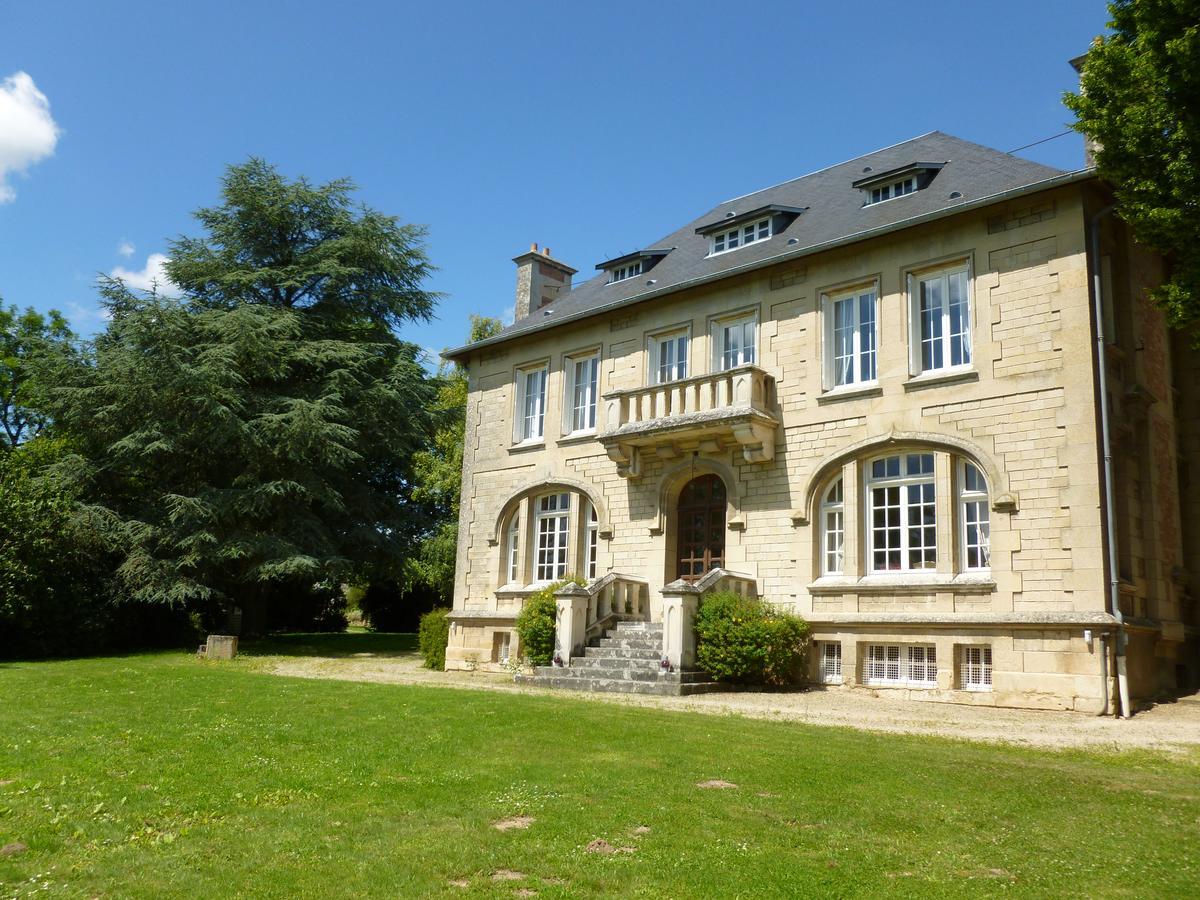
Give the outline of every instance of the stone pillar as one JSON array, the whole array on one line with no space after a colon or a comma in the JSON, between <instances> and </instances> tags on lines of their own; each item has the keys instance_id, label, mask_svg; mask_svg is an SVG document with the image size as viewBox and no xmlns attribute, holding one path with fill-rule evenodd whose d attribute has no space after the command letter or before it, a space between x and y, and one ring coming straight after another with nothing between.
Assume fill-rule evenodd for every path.
<instances>
[{"instance_id":1,"label":"stone pillar","mask_svg":"<svg viewBox=\"0 0 1200 900\"><path fill-rule=\"evenodd\" d=\"M696 586L681 579L667 585L661 590L663 601L663 655L676 671L694 669L696 662L695 619L699 601L699 590Z\"/></svg>"},{"instance_id":2,"label":"stone pillar","mask_svg":"<svg viewBox=\"0 0 1200 900\"><path fill-rule=\"evenodd\" d=\"M230 660L237 655L238 637L233 635L208 635L207 639L205 655L207 659L215 659Z\"/></svg>"},{"instance_id":3,"label":"stone pillar","mask_svg":"<svg viewBox=\"0 0 1200 900\"><path fill-rule=\"evenodd\" d=\"M589 595L586 589L577 584L566 584L555 593L556 603L555 656L561 659L563 666L569 666L571 656L581 656L583 653Z\"/></svg>"}]
</instances>

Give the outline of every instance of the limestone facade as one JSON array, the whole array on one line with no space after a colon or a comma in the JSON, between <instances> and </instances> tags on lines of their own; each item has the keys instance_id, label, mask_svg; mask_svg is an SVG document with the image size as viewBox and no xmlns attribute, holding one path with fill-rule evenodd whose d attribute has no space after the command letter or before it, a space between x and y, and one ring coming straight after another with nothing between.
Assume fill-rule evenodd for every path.
<instances>
[{"instance_id":1,"label":"limestone facade","mask_svg":"<svg viewBox=\"0 0 1200 900\"><path fill-rule=\"evenodd\" d=\"M489 667L520 654L513 619L533 587L562 570L592 580L613 571L648 583L651 621L662 618L662 589L680 573L680 493L699 476L717 475L725 497L723 567L755 579L762 598L802 615L812 625L811 679L846 689L897 690L930 700L1099 711L1112 694L1114 620L1107 610L1102 456L1099 440L1091 266L1100 266L1112 339L1105 353L1113 417L1122 608L1129 620L1131 690L1141 698L1195 683L1195 610L1187 584L1200 530L1200 473L1181 488L1181 473L1200 464L1198 366L1186 343L1172 339L1144 291L1161 277L1159 260L1137 247L1113 217L1102 220L1102 259L1089 260L1089 217L1108 200L1093 178L1048 189L515 337L460 355L470 378L454 612L446 666ZM969 361L923 374L914 290L924 279L958 275L967 288ZM858 317L875 316L874 377L835 388L833 303L863 296ZM723 328L735 319L746 322L754 360L721 373ZM664 342L686 335L687 378L675 386L654 384ZM522 440L527 394L544 385L542 438ZM575 410L591 358L598 359L593 413Z\"/></svg>"}]
</instances>

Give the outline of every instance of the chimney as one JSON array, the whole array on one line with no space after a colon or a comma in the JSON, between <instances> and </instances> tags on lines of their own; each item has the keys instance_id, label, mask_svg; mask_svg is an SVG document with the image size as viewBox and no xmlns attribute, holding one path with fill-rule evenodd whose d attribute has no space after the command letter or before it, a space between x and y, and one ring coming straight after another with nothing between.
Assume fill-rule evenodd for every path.
<instances>
[{"instance_id":1,"label":"chimney","mask_svg":"<svg viewBox=\"0 0 1200 900\"><path fill-rule=\"evenodd\" d=\"M1091 137L1085 134L1084 137L1084 163L1086 167L1094 167L1096 164L1096 155L1100 148L1100 144ZM1082 81L1083 66L1087 56L1086 53L1070 60L1070 64L1080 76L1080 84L1079 91L1082 96L1084 92Z\"/></svg>"},{"instance_id":2,"label":"chimney","mask_svg":"<svg viewBox=\"0 0 1200 900\"><path fill-rule=\"evenodd\" d=\"M549 246L539 250L537 243L532 243L529 251L513 259L517 266L515 320L519 321L540 309L550 305L571 289L572 277L578 271L565 264L552 258Z\"/></svg>"}]
</instances>

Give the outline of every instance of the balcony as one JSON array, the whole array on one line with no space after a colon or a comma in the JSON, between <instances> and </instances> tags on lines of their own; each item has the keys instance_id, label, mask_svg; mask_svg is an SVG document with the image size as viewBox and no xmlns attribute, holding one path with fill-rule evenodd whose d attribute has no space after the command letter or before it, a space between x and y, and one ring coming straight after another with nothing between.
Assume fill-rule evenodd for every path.
<instances>
[{"instance_id":1,"label":"balcony","mask_svg":"<svg viewBox=\"0 0 1200 900\"><path fill-rule=\"evenodd\" d=\"M636 478L640 473L640 459L646 453L668 461L694 451L712 455L737 446L749 463L769 462L774 458L775 436L780 423L775 414L776 401L774 377L752 365L717 373L696 376L664 384L612 392L603 396L606 404L606 428L598 437L623 478Z\"/></svg>"}]
</instances>

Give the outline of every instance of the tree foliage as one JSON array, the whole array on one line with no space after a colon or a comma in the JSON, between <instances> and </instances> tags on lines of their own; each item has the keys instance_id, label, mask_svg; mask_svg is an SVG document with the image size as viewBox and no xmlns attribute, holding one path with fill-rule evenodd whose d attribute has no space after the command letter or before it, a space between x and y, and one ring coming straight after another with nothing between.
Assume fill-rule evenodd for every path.
<instances>
[{"instance_id":1,"label":"tree foliage","mask_svg":"<svg viewBox=\"0 0 1200 900\"><path fill-rule=\"evenodd\" d=\"M436 298L421 287L432 269L422 247L423 230L352 203L352 185L342 180L321 186L288 180L261 160L229 168L220 205L197 212L205 234L173 241L166 270L180 297L130 291L121 281L105 280L100 289L111 318L87 365L77 365L54 395L51 413L80 452L68 467L84 499L83 512L107 531L123 550L118 574L127 594L137 600L173 604L256 605L284 591L310 592L318 584L332 585L363 565L399 566L427 525L410 503L412 456L429 441L434 387L423 371L416 346L397 339L398 324L428 318Z\"/></svg>"},{"instance_id":2,"label":"tree foliage","mask_svg":"<svg viewBox=\"0 0 1200 900\"><path fill-rule=\"evenodd\" d=\"M778 611L757 598L748 598L729 591L710 594L703 599L696 617L697 666L718 680L735 683L784 685L801 681L809 629L804 620L794 615Z\"/></svg>"},{"instance_id":3,"label":"tree foliage","mask_svg":"<svg viewBox=\"0 0 1200 900\"><path fill-rule=\"evenodd\" d=\"M1096 156L1098 171L1114 184L1119 215L1131 226L1138 241L1164 254L1172 264L1170 278L1153 293L1175 327L1185 327L1200 320L1200 4L1197 0L1115 0L1109 5L1112 34L1097 37L1083 63L1080 94L1067 94L1065 102L1078 118L1074 127L1100 144Z\"/></svg>"},{"instance_id":4,"label":"tree foliage","mask_svg":"<svg viewBox=\"0 0 1200 900\"><path fill-rule=\"evenodd\" d=\"M0 304L0 447L13 447L40 434L47 424L46 416L39 410L39 394L46 381L38 378L39 371L51 368L74 355L73 345L76 339L64 317L55 309L44 315L30 308L20 311L16 306L4 307Z\"/></svg>"}]
</instances>

